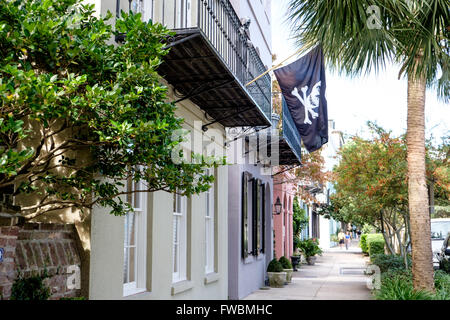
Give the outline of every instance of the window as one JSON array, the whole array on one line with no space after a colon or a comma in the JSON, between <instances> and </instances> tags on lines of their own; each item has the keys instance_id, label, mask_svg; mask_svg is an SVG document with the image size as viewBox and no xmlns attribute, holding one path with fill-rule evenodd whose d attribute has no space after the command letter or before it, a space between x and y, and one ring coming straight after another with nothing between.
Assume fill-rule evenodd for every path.
<instances>
[{"instance_id":1,"label":"window","mask_svg":"<svg viewBox=\"0 0 450 320\"><path fill-rule=\"evenodd\" d=\"M175 27L178 28L185 28L190 26L191 22L191 0L175 0Z\"/></svg>"},{"instance_id":2,"label":"window","mask_svg":"<svg viewBox=\"0 0 450 320\"><path fill-rule=\"evenodd\" d=\"M205 264L205 270L207 274L215 271L215 182L213 182L210 189L205 192L205 200L206 204L205 217L205 255L206 259ZM211 175L211 170L207 169L206 172L207 175Z\"/></svg>"},{"instance_id":3,"label":"window","mask_svg":"<svg viewBox=\"0 0 450 320\"><path fill-rule=\"evenodd\" d=\"M142 15L143 20L147 22L148 20L153 19L153 4L154 0L132 0L128 2L129 8L129 10L133 12L134 13L141 13Z\"/></svg>"},{"instance_id":4,"label":"window","mask_svg":"<svg viewBox=\"0 0 450 320\"><path fill-rule=\"evenodd\" d=\"M187 274L187 197L178 194L174 194L173 201L173 282L176 282L186 280Z\"/></svg>"},{"instance_id":5,"label":"window","mask_svg":"<svg viewBox=\"0 0 450 320\"><path fill-rule=\"evenodd\" d=\"M124 257L123 292L124 296L141 292L146 290L146 200L147 192L135 192L127 194L127 202L134 208L134 212L127 213L125 217L124 230L125 235L124 240ZM142 182L136 182L131 180L127 180L127 192L140 190L144 190Z\"/></svg>"}]
</instances>

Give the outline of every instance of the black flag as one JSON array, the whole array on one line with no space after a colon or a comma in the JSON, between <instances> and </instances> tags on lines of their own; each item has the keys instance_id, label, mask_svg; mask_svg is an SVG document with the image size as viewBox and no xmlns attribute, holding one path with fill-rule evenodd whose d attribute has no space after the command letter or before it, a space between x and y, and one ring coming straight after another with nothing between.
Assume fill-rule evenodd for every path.
<instances>
[{"instance_id":1,"label":"black flag","mask_svg":"<svg viewBox=\"0 0 450 320\"><path fill-rule=\"evenodd\" d=\"M305 146L309 152L315 151L328 142L328 129L327 102L325 96L326 85L322 49L318 46L296 61L284 67L278 69L274 71L287 105Z\"/></svg>"}]
</instances>

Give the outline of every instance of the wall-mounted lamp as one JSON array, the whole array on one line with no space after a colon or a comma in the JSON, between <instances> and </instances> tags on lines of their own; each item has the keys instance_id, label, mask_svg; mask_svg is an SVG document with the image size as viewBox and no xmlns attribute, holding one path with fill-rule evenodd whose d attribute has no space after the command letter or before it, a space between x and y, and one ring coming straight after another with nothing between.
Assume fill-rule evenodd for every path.
<instances>
[{"instance_id":1,"label":"wall-mounted lamp","mask_svg":"<svg viewBox=\"0 0 450 320\"><path fill-rule=\"evenodd\" d=\"M277 199L274 205L275 209L275 214L278 215L281 213L282 205L280 200L278 196Z\"/></svg>"}]
</instances>

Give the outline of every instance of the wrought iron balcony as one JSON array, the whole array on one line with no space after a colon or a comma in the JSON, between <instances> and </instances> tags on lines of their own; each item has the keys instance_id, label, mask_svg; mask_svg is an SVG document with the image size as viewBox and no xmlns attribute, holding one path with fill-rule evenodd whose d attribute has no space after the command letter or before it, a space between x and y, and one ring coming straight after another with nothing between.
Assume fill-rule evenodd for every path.
<instances>
[{"instance_id":1,"label":"wrought iron balcony","mask_svg":"<svg viewBox=\"0 0 450 320\"><path fill-rule=\"evenodd\" d=\"M269 126L272 108L271 103L271 82L269 74L246 87L245 84L266 70L258 54L252 45L239 18L228 0L160 0L156 1L134 0L130 1L122 0L122 4L118 3L118 8L140 10L147 8L144 17L163 24L174 31L176 35L170 39L168 45L171 49L158 71L175 89L181 100L188 98L205 111L210 118L212 123L219 122L226 127L247 126Z\"/></svg>"},{"instance_id":2,"label":"wrought iron balcony","mask_svg":"<svg viewBox=\"0 0 450 320\"><path fill-rule=\"evenodd\" d=\"M301 138L299 133L296 127L292 117L285 100L282 96L282 131L280 135L281 137L279 146L280 150L280 164L290 165L299 164L301 161Z\"/></svg>"}]
</instances>

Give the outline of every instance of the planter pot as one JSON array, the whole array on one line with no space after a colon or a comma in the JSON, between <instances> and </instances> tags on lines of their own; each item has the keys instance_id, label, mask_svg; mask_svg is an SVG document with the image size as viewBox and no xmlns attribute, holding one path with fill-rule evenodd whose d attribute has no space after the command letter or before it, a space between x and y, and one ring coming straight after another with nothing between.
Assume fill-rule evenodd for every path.
<instances>
[{"instance_id":1,"label":"planter pot","mask_svg":"<svg viewBox=\"0 0 450 320\"><path fill-rule=\"evenodd\" d=\"M292 281L292 277L293 269L283 269L284 272L286 272L286 281L287 283L291 283Z\"/></svg>"},{"instance_id":2,"label":"planter pot","mask_svg":"<svg viewBox=\"0 0 450 320\"><path fill-rule=\"evenodd\" d=\"M268 272L269 282L270 287L278 288L282 288L284 285L286 281L286 272Z\"/></svg>"},{"instance_id":3,"label":"planter pot","mask_svg":"<svg viewBox=\"0 0 450 320\"><path fill-rule=\"evenodd\" d=\"M293 267L293 271L297 271L297 265L301 264L300 263L301 256L290 256Z\"/></svg>"},{"instance_id":4,"label":"planter pot","mask_svg":"<svg viewBox=\"0 0 450 320\"><path fill-rule=\"evenodd\" d=\"M308 266L309 265L314 265L316 260L316 256L311 256L306 258Z\"/></svg>"}]
</instances>

